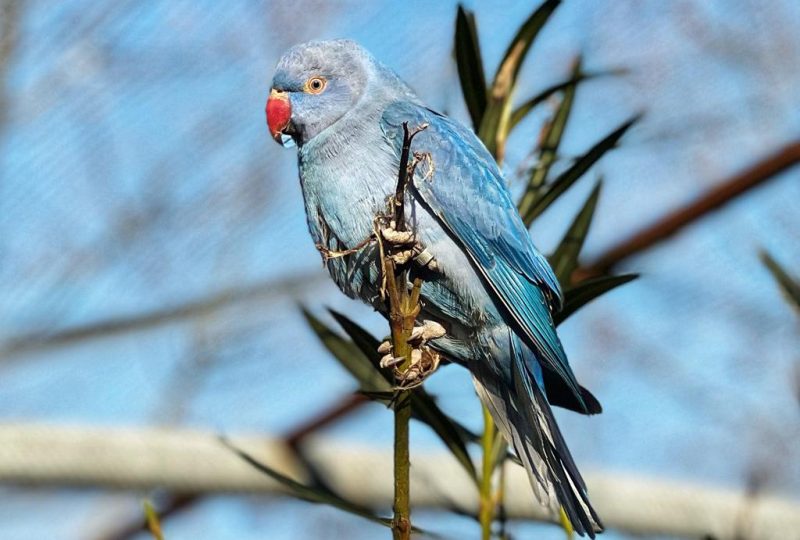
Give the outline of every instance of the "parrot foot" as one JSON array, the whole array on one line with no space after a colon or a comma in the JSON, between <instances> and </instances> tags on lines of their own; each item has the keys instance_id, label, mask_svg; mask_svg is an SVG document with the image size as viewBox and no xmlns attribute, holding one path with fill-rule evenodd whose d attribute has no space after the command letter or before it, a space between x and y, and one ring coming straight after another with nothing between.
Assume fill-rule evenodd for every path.
<instances>
[{"instance_id":1,"label":"parrot foot","mask_svg":"<svg viewBox=\"0 0 800 540\"><path fill-rule=\"evenodd\" d=\"M407 342L412 346L410 367L402 373L396 373L398 384L398 389L407 390L420 386L438 367L441 359L439 354L426 344L431 341L443 337L446 333L445 328L437 322L429 320L424 320L421 325L414 327Z\"/></svg>"},{"instance_id":2,"label":"parrot foot","mask_svg":"<svg viewBox=\"0 0 800 540\"><path fill-rule=\"evenodd\" d=\"M410 364L407 369L401 370L398 366L404 362L405 358L401 356L396 358L393 354L393 346L389 340L382 342L377 350L383 356L380 361L380 368L394 368L393 373L397 383L396 390L409 390L419 386L438 368L440 361L440 355L426 344L431 341L443 337L446 333L445 328L437 322L427 320L414 328L407 342L412 346Z\"/></svg>"},{"instance_id":3,"label":"parrot foot","mask_svg":"<svg viewBox=\"0 0 800 540\"><path fill-rule=\"evenodd\" d=\"M387 340L381 343L377 349L378 353L382 355L379 364L380 367L384 369L394 367L402 362L406 359L402 356L396 357L392 354L393 348L391 341Z\"/></svg>"},{"instance_id":4,"label":"parrot foot","mask_svg":"<svg viewBox=\"0 0 800 540\"><path fill-rule=\"evenodd\" d=\"M379 366L384 369L394 367L403 362L405 358L401 356L399 357L395 357L390 354L386 354L380 359Z\"/></svg>"},{"instance_id":5,"label":"parrot foot","mask_svg":"<svg viewBox=\"0 0 800 540\"><path fill-rule=\"evenodd\" d=\"M389 256L398 266L406 264L408 261L412 259L414 255L414 251L411 249L406 250L402 250Z\"/></svg>"},{"instance_id":6,"label":"parrot foot","mask_svg":"<svg viewBox=\"0 0 800 540\"><path fill-rule=\"evenodd\" d=\"M404 372L400 373L395 372L397 383L396 390L409 390L421 386L428 377L438 368L440 361L440 355L429 347L424 345L420 347L413 349L411 355L411 364Z\"/></svg>"},{"instance_id":7,"label":"parrot foot","mask_svg":"<svg viewBox=\"0 0 800 540\"><path fill-rule=\"evenodd\" d=\"M404 231L398 231L396 228L396 224L393 219L389 224L381 228L380 232L382 237L389 243L398 246L407 245L411 245L415 243L416 239L413 231L408 230Z\"/></svg>"},{"instance_id":8,"label":"parrot foot","mask_svg":"<svg viewBox=\"0 0 800 540\"><path fill-rule=\"evenodd\" d=\"M438 264L433 256L418 240L413 231L397 231L395 220L391 220L388 224L383 224L379 229L380 238L395 248L388 255L398 267L406 264L413 260L419 267L435 271L438 270Z\"/></svg>"},{"instance_id":9,"label":"parrot foot","mask_svg":"<svg viewBox=\"0 0 800 540\"><path fill-rule=\"evenodd\" d=\"M392 343L390 340L386 340L382 342L381 342L377 349L377 352L383 355L390 354L393 348Z\"/></svg>"},{"instance_id":10,"label":"parrot foot","mask_svg":"<svg viewBox=\"0 0 800 540\"><path fill-rule=\"evenodd\" d=\"M421 346L432 340L443 337L446 333L445 328L437 322L429 320L425 320L421 325L414 327L408 340L409 343L415 346Z\"/></svg>"},{"instance_id":11,"label":"parrot foot","mask_svg":"<svg viewBox=\"0 0 800 540\"><path fill-rule=\"evenodd\" d=\"M316 249L321 253L324 265L330 260L345 257L357 253L373 242L375 240L372 234L352 248L341 250L336 250L330 249L319 243L315 244Z\"/></svg>"}]
</instances>

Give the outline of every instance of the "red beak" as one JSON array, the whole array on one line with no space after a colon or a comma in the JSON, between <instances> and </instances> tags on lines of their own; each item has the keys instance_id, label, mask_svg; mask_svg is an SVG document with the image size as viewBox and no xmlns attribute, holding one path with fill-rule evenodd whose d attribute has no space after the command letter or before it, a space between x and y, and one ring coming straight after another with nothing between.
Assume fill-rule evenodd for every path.
<instances>
[{"instance_id":1,"label":"red beak","mask_svg":"<svg viewBox=\"0 0 800 540\"><path fill-rule=\"evenodd\" d=\"M276 141L281 142L281 135L289 124L291 117L291 105L287 93L272 89L267 102L266 109L267 122L271 135Z\"/></svg>"}]
</instances>

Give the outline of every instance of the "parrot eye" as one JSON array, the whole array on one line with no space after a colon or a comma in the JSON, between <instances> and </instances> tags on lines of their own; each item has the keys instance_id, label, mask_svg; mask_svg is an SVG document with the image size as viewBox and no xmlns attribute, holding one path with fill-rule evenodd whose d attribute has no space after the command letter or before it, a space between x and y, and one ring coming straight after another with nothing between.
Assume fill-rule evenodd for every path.
<instances>
[{"instance_id":1,"label":"parrot eye","mask_svg":"<svg viewBox=\"0 0 800 540\"><path fill-rule=\"evenodd\" d=\"M327 80L323 77L319 76L314 77L310 78L306 81L304 90L308 93L313 94L318 94L322 93L325 89L327 84Z\"/></svg>"}]
</instances>

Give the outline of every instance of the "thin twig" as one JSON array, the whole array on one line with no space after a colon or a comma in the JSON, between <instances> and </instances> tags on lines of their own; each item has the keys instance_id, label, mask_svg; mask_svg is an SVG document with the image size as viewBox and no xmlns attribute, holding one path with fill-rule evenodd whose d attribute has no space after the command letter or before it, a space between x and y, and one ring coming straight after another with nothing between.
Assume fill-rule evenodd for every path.
<instances>
[{"instance_id":1,"label":"thin twig","mask_svg":"<svg viewBox=\"0 0 800 540\"><path fill-rule=\"evenodd\" d=\"M159 518L162 523L168 519L186 510L190 509L201 497L197 494L183 494L169 497L166 501L158 506L157 511ZM132 522L121 525L119 529L113 530L99 536L94 540L128 540L148 530L148 523L146 517L142 517Z\"/></svg>"},{"instance_id":2,"label":"thin twig","mask_svg":"<svg viewBox=\"0 0 800 540\"><path fill-rule=\"evenodd\" d=\"M418 278L414 279L413 285L409 288L409 271L401 264L397 264L393 257L400 249L397 244L390 244L384 248L382 236L377 234L386 300L390 324L394 355L403 359L395 371L399 374L396 383L403 384L403 375L410 369L412 348L409 342L420 307L419 303L422 281ZM398 540L408 540L412 529L410 511L410 482L409 427L411 415L410 398L412 389L399 389L393 400L394 407L394 515L392 523L393 539ZM390 205L390 224L396 231L403 232L407 231L405 220L405 193L408 183L412 181L417 159L409 165L410 147L414 136L426 128L425 123L411 132L406 122L402 124L404 136L399 167L397 186Z\"/></svg>"},{"instance_id":3,"label":"thin twig","mask_svg":"<svg viewBox=\"0 0 800 540\"><path fill-rule=\"evenodd\" d=\"M574 281L580 281L588 278L606 274L614 267L624 260L647 249L664 240L691 223L717 209L751 189L774 177L800 162L800 141L795 141L732 177L722 182L686 206L671 213L652 225L641 230L608 250L590 264L575 271Z\"/></svg>"},{"instance_id":4,"label":"thin twig","mask_svg":"<svg viewBox=\"0 0 800 540\"><path fill-rule=\"evenodd\" d=\"M9 114L8 110L10 100L8 92L7 75L10 70L12 59L17 48L21 31L22 9L22 2L18 0L3 0L0 4L0 140L7 125Z\"/></svg>"},{"instance_id":5,"label":"thin twig","mask_svg":"<svg viewBox=\"0 0 800 540\"><path fill-rule=\"evenodd\" d=\"M411 172L409 168L410 147L414 137L419 133L427 128L429 124L422 124L412 131L409 130L407 121L402 124L404 136L400 159L400 163L398 176L398 180L393 200L394 204L394 213L395 229L398 231L406 231L406 226L404 216L405 202L404 204L405 193L409 178L413 176L413 170L417 164L415 159L411 166Z\"/></svg>"},{"instance_id":6,"label":"thin twig","mask_svg":"<svg viewBox=\"0 0 800 540\"><path fill-rule=\"evenodd\" d=\"M494 518L495 503L494 502L492 480L495 467L495 463L494 456L492 451L494 446L497 435L493 419L487 407L483 406L482 408L484 423L484 429L481 441L482 453L482 472L479 490L480 501L479 508L479 520L481 527L481 540L490 540L491 536L491 529Z\"/></svg>"},{"instance_id":7,"label":"thin twig","mask_svg":"<svg viewBox=\"0 0 800 540\"><path fill-rule=\"evenodd\" d=\"M288 445L294 448L299 447L301 443L306 437L356 409L370 401L365 395L359 393L348 395L337 404L331 408L326 410L324 414L313 418L309 421L302 424L291 431L285 438Z\"/></svg>"}]
</instances>

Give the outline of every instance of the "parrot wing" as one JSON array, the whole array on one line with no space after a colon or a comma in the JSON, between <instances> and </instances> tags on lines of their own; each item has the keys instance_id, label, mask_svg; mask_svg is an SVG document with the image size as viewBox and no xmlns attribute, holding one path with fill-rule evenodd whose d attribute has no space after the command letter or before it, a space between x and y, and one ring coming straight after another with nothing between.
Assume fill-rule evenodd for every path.
<instances>
[{"instance_id":1,"label":"parrot wing","mask_svg":"<svg viewBox=\"0 0 800 540\"><path fill-rule=\"evenodd\" d=\"M431 154L433 173L426 176L417 171L413 186L423 203L453 239L465 252L486 283L489 291L515 331L537 354L544 366L557 373L575 395L582 408L586 408L579 386L570 367L552 321L551 308L560 309L563 298L558 281L545 258L536 250L512 200L494 159L472 132L447 118L418 104L400 101L388 106L380 121L386 138L399 158L403 141L403 123L407 121L409 131L426 124L427 128L413 138L412 151Z\"/></svg>"}]
</instances>

